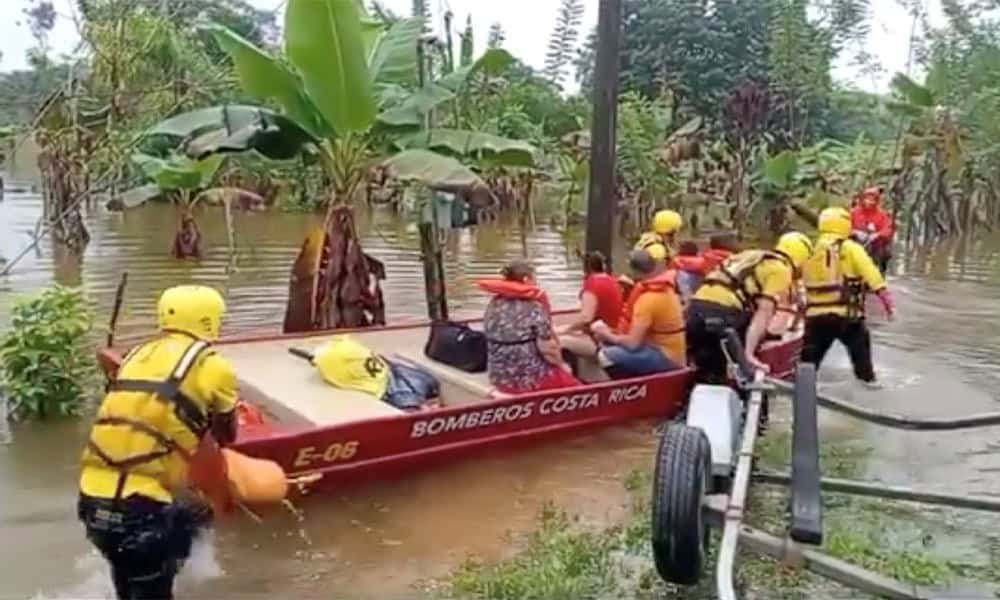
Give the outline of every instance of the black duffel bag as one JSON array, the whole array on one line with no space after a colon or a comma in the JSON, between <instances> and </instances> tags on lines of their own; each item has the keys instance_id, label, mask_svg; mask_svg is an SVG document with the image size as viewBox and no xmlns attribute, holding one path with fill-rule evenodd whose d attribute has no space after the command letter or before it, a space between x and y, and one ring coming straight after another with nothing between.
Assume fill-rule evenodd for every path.
<instances>
[{"instance_id":1,"label":"black duffel bag","mask_svg":"<svg viewBox=\"0 0 1000 600\"><path fill-rule=\"evenodd\" d=\"M431 326L430 335L424 349L425 355L434 360L470 373L479 373L487 370L487 338L484 332L474 330L465 325L448 321L434 321Z\"/></svg>"}]
</instances>

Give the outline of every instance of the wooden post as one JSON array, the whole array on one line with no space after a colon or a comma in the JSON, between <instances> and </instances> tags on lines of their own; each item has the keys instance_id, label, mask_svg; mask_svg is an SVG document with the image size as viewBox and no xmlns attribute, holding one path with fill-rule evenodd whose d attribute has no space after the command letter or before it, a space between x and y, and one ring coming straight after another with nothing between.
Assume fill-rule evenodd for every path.
<instances>
[{"instance_id":1,"label":"wooden post","mask_svg":"<svg viewBox=\"0 0 1000 600\"><path fill-rule=\"evenodd\" d=\"M444 285L442 255L437 243L437 231L432 223L421 222L418 226L422 261L424 273L425 293L429 318L433 320L448 319L448 311Z\"/></svg>"},{"instance_id":2,"label":"wooden post","mask_svg":"<svg viewBox=\"0 0 1000 600\"><path fill-rule=\"evenodd\" d=\"M600 0L596 61L593 85L593 114L591 134L590 177L587 211L586 244L588 251L600 251L610 260L612 256L612 238L616 199L615 188L615 159L619 66L619 51L622 13L621 0Z\"/></svg>"},{"instance_id":3,"label":"wooden post","mask_svg":"<svg viewBox=\"0 0 1000 600\"><path fill-rule=\"evenodd\" d=\"M421 256L424 271L425 295L429 319L434 320L448 320L448 310L444 282L445 274L443 264L443 256L440 248L439 237L438 211L433 192L427 193L427 190L420 190L429 206L431 217L430 222L422 222L418 225ZM418 69L418 83L423 89L427 76L428 67L425 47L426 39L420 39L417 45ZM429 129L432 124L432 116L429 112L424 118L424 128Z\"/></svg>"}]
</instances>

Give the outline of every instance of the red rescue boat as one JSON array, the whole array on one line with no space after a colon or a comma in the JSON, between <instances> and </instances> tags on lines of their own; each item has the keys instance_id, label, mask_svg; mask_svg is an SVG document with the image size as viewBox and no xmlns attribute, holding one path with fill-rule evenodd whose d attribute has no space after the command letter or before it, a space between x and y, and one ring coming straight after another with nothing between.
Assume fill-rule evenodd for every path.
<instances>
[{"instance_id":1,"label":"red rescue boat","mask_svg":"<svg viewBox=\"0 0 1000 600\"><path fill-rule=\"evenodd\" d=\"M339 488L346 484L398 476L448 461L473 457L489 448L522 445L592 428L608 426L635 419L667 419L682 411L695 378L693 369L627 380L601 381L603 372L596 368L586 384L575 388L495 398L485 373L467 373L429 359L422 352L430 331L427 322L360 330L232 337L217 342L218 350L233 363L239 376L241 400L239 437L232 448L250 456L274 460L293 478L314 475L310 489ZM417 412L405 412L365 394L338 389L325 382L311 364L289 353L290 348L313 349L322 345L330 336L348 333L381 355L406 358L433 373L441 381L441 407ZM788 332L781 341L768 342L759 354L776 376L788 378L793 372L802 346L801 332ZM97 353L105 373L112 378L125 349L105 348ZM554 316L557 323L573 314L561 311ZM476 328L478 320L467 323Z\"/></svg>"}]
</instances>

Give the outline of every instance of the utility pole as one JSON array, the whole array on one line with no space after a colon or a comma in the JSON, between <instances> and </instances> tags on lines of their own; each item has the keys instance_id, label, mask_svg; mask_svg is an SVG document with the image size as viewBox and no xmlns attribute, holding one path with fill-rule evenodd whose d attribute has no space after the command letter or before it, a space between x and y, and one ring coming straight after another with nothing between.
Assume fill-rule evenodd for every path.
<instances>
[{"instance_id":1,"label":"utility pole","mask_svg":"<svg viewBox=\"0 0 1000 600\"><path fill-rule=\"evenodd\" d=\"M600 0L596 60L593 84L593 111L591 135L590 172L587 212L586 245L588 251L601 251L610 261L612 257L612 234L614 227L616 197L615 189L616 128L618 99L619 57L622 13L621 0Z\"/></svg>"}]
</instances>

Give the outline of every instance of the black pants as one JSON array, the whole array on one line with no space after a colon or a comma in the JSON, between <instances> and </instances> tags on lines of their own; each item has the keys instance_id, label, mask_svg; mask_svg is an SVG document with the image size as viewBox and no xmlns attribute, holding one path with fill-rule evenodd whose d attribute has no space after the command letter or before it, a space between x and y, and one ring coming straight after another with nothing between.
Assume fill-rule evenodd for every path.
<instances>
[{"instance_id":1,"label":"black pants","mask_svg":"<svg viewBox=\"0 0 1000 600\"><path fill-rule=\"evenodd\" d=\"M733 328L743 341L751 319L743 310L698 300L692 300L687 309L686 316L686 338L689 357L698 370L698 380L705 383L724 384L727 380L727 362L721 346L722 336L727 328Z\"/></svg>"},{"instance_id":2,"label":"black pants","mask_svg":"<svg viewBox=\"0 0 1000 600\"><path fill-rule=\"evenodd\" d=\"M110 563L113 582L118 600L172 600L174 578L189 555L198 528L206 524L208 519L205 512L179 504L166 504L141 496L131 496L116 503L110 499L94 498L81 494L78 503L78 516L84 524L87 537Z\"/></svg>"},{"instance_id":3,"label":"black pants","mask_svg":"<svg viewBox=\"0 0 1000 600\"><path fill-rule=\"evenodd\" d=\"M889 245L878 245L869 250L869 254L884 277L887 271L891 257L891 251Z\"/></svg>"},{"instance_id":4,"label":"black pants","mask_svg":"<svg viewBox=\"0 0 1000 600\"><path fill-rule=\"evenodd\" d=\"M851 319L838 315L820 315L806 319L804 343L801 358L802 362L815 364L818 370L824 358L834 341L839 340L847 349L857 379L867 382L874 382L876 378L872 360L870 334L864 319Z\"/></svg>"}]
</instances>

